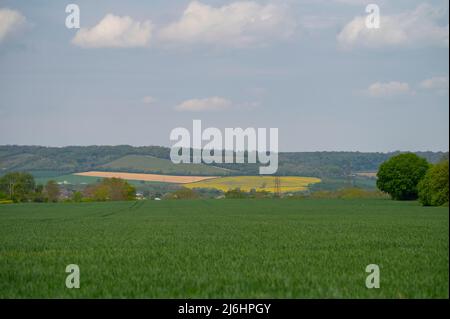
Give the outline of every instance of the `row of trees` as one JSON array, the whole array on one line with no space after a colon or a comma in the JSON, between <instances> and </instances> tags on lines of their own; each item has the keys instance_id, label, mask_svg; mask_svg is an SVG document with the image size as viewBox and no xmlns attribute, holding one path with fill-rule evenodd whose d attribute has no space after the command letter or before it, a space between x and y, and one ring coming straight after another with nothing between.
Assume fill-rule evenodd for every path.
<instances>
[{"instance_id":1,"label":"row of trees","mask_svg":"<svg viewBox=\"0 0 450 319\"><path fill-rule=\"evenodd\" d=\"M0 200L9 200L15 202L58 202L61 198L61 187L54 181L49 181L44 185L37 185L32 174L19 172L13 172L5 175L0 178ZM109 201L134 200L136 197L136 189L124 180L115 178L104 179L99 183L86 187L82 192L78 191L71 193L71 198L65 198L76 202L85 201Z\"/></svg>"},{"instance_id":2,"label":"row of trees","mask_svg":"<svg viewBox=\"0 0 450 319\"><path fill-rule=\"evenodd\" d=\"M33 176L29 173L13 172L5 175L0 178L0 200L9 200L15 202L27 202L31 201L36 202L54 202L58 200L60 193L59 186L56 182L52 181L47 182L46 185L40 185L36 184Z\"/></svg>"},{"instance_id":3,"label":"row of trees","mask_svg":"<svg viewBox=\"0 0 450 319\"><path fill-rule=\"evenodd\" d=\"M136 197L136 189L126 181L122 179L116 178L105 178L99 184L90 185L84 190L83 197L89 200L98 201L119 201L134 200Z\"/></svg>"},{"instance_id":4,"label":"row of trees","mask_svg":"<svg viewBox=\"0 0 450 319\"><path fill-rule=\"evenodd\" d=\"M448 157L444 159L437 164L433 165L429 163L423 158L411 153L405 153L393 157L382 164L379 169L377 176L377 187L382 191L388 193L394 200L418 200L425 206L440 206L449 202L449 162Z\"/></svg>"},{"instance_id":5,"label":"row of trees","mask_svg":"<svg viewBox=\"0 0 450 319\"><path fill-rule=\"evenodd\" d=\"M275 197L275 194L265 191L260 191L252 190L248 192L242 190L238 188L227 190L229 191L224 192L212 189L205 189L197 188L195 189L183 188L170 193L169 193L164 196L164 199L189 199L214 198L219 199L223 198L228 199L241 199L250 198L254 199L271 198Z\"/></svg>"}]
</instances>

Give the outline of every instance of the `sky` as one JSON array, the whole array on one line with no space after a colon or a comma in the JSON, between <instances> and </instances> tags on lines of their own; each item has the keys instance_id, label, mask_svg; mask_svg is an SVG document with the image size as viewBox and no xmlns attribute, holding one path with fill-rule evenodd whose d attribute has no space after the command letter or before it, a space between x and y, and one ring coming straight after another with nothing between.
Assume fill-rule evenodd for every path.
<instances>
[{"instance_id":1,"label":"sky","mask_svg":"<svg viewBox=\"0 0 450 319\"><path fill-rule=\"evenodd\" d=\"M449 28L448 1L382 0L312 0L224 1L220 0L138 1L53 1L49 0L19 1L0 0L0 144L60 146L73 145L171 145L170 132L177 127L192 129L192 120L200 119L204 128L278 128L280 151L449 151ZM66 6L71 3L78 5L80 12L80 28L66 28ZM366 25L367 3L377 4L380 13L379 28L369 29Z\"/></svg>"}]
</instances>

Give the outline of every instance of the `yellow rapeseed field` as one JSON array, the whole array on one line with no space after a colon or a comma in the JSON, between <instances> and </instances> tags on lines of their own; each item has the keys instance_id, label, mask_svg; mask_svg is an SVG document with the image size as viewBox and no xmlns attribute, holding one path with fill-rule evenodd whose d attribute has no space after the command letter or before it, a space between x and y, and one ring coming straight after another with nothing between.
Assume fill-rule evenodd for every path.
<instances>
[{"instance_id":1,"label":"yellow rapeseed field","mask_svg":"<svg viewBox=\"0 0 450 319\"><path fill-rule=\"evenodd\" d=\"M252 190L274 192L275 190L275 178L272 176L233 176L231 177L223 177L184 184L183 186L191 189L198 188L212 188L227 191L231 189L239 188L243 191L248 191ZM307 189L310 184L322 182L319 178L307 177L285 176L280 177L280 188L281 192L286 192L303 191Z\"/></svg>"}]
</instances>

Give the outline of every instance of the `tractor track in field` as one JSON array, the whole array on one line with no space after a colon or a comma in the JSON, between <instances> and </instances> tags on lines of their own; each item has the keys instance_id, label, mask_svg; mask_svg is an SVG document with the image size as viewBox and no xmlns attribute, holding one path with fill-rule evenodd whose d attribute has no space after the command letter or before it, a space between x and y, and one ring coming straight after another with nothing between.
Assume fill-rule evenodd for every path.
<instances>
[{"instance_id":1,"label":"tractor track in field","mask_svg":"<svg viewBox=\"0 0 450 319\"><path fill-rule=\"evenodd\" d=\"M134 201L130 206L123 208L118 209L108 213L99 216L105 218L106 217L114 215L118 213L124 212L127 211L135 211L142 207L144 204L144 202L142 201Z\"/></svg>"}]
</instances>

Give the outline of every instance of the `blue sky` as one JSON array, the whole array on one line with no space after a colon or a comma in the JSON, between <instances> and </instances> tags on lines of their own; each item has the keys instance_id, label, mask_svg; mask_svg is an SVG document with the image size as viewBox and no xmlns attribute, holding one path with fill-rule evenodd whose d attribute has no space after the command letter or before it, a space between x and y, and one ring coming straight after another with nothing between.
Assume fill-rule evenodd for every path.
<instances>
[{"instance_id":1,"label":"blue sky","mask_svg":"<svg viewBox=\"0 0 450 319\"><path fill-rule=\"evenodd\" d=\"M1 1L0 5L0 144L31 144L56 146L101 144L170 145L169 134L174 127L192 127L192 119L201 119L205 127L278 127L281 151L341 151L448 150L449 112L448 63L448 1L370 1L380 6L380 28L369 30L364 25L366 0L234 1L72 1L80 7L81 29L66 29L66 3L53 1Z\"/></svg>"}]
</instances>

